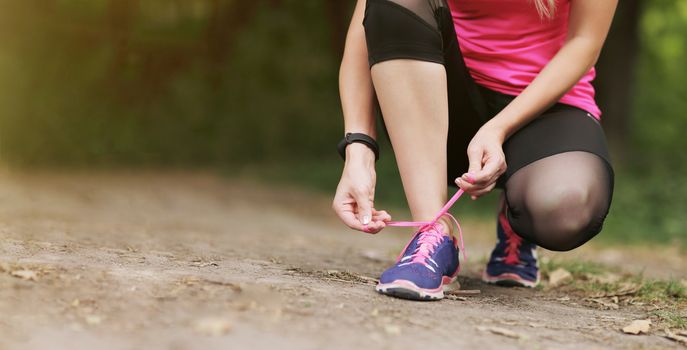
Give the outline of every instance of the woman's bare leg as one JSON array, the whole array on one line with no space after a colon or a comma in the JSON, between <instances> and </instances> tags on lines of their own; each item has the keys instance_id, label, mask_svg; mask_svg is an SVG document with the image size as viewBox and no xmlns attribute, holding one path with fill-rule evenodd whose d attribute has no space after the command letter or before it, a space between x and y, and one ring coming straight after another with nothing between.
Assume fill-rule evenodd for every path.
<instances>
[{"instance_id":1,"label":"woman's bare leg","mask_svg":"<svg viewBox=\"0 0 687 350\"><path fill-rule=\"evenodd\" d=\"M382 62L373 66L371 72L374 85L387 128L394 150L407 200L414 220L431 220L442 207L446 200L447 187L446 154L448 127L448 103L446 73L443 65L424 61L400 59ZM451 227L446 218L441 219L446 228Z\"/></svg>"}]
</instances>

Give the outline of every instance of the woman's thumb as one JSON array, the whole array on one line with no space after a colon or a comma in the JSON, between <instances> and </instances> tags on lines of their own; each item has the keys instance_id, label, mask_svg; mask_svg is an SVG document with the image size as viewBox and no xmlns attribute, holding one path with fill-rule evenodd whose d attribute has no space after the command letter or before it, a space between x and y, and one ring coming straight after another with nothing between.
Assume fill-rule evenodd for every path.
<instances>
[{"instance_id":1,"label":"woman's thumb","mask_svg":"<svg viewBox=\"0 0 687 350\"><path fill-rule=\"evenodd\" d=\"M372 215L372 202L367 194L361 194L356 194L355 200L358 207L358 219L362 225L366 225L370 223Z\"/></svg>"}]
</instances>

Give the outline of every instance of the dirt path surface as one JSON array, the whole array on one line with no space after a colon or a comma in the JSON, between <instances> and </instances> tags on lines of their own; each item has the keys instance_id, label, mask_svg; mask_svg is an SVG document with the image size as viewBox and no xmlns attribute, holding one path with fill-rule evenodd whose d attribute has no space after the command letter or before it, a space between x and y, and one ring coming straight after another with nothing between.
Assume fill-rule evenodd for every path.
<instances>
[{"instance_id":1,"label":"dirt path surface","mask_svg":"<svg viewBox=\"0 0 687 350\"><path fill-rule=\"evenodd\" d=\"M430 346L434 349L511 349L670 348L678 345L657 335L631 336L620 333L619 328L646 314L623 306L616 310L599 310L578 299L542 290L504 289L479 283L480 257L488 253L493 227L484 223L464 223L470 259L459 279L463 289L482 291L476 296L455 297L438 302L409 302L378 295L373 291L374 279L388 266L410 235L397 231L373 237L347 230L330 213L328 196L263 187L243 181L232 181L205 174L136 173L111 175L77 174L19 174L3 171L0 180L0 349L242 349L253 348L298 349L350 348L412 349ZM663 253L658 261L645 251L600 250L590 247L574 254L655 274L683 277L684 255Z\"/></svg>"}]
</instances>

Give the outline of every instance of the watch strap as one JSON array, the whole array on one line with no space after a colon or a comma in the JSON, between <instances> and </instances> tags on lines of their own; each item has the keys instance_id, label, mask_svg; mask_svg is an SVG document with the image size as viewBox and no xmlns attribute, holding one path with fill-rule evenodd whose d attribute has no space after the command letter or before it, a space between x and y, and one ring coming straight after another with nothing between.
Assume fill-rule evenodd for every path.
<instances>
[{"instance_id":1,"label":"watch strap","mask_svg":"<svg viewBox=\"0 0 687 350\"><path fill-rule=\"evenodd\" d=\"M371 137L363 133L346 133L345 137L340 141L337 147L339 153L342 159L346 160L346 154L345 150L347 146L353 143L361 143L365 145L372 150L375 155L376 162L379 158L379 147L376 141Z\"/></svg>"}]
</instances>

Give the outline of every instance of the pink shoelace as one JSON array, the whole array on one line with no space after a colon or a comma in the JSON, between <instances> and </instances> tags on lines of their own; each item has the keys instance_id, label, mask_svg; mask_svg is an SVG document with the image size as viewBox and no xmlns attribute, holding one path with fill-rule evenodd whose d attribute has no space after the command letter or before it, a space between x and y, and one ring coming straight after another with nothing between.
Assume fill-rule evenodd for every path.
<instances>
[{"instance_id":1,"label":"pink shoelace","mask_svg":"<svg viewBox=\"0 0 687 350\"><path fill-rule=\"evenodd\" d=\"M507 246L505 250L506 254L504 261L504 263L511 265L515 265L520 264L519 251L521 245L523 240L519 235L515 233L503 212L499 214L498 219L506 235L506 240Z\"/></svg>"},{"instance_id":2,"label":"pink shoelace","mask_svg":"<svg viewBox=\"0 0 687 350\"><path fill-rule=\"evenodd\" d=\"M459 189L448 201L438 213L432 221L391 221L386 224L387 226L402 227L420 227L415 235L425 233L418 239L418 249L412 254L412 259L409 263L421 263L433 270L430 266L425 263L426 259L431 259L430 256L441 240L443 235L438 220L445 215L449 217L456 226L458 230L460 250L463 254L464 259L468 259L465 250L461 226L456 218L447 212L463 194L463 190ZM406 245L401 254L406 251L408 245ZM401 259L400 255L397 260Z\"/></svg>"}]
</instances>

